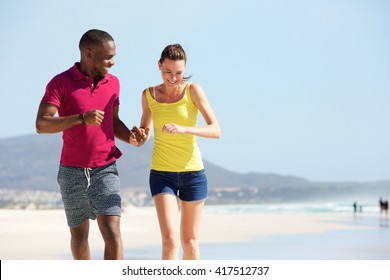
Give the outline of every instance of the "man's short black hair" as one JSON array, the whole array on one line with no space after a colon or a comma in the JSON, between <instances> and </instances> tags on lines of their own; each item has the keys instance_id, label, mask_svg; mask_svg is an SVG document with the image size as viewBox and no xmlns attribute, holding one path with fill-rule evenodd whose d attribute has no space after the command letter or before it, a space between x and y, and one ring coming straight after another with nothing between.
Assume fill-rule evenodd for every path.
<instances>
[{"instance_id":1,"label":"man's short black hair","mask_svg":"<svg viewBox=\"0 0 390 280\"><path fill-rule=\"evenodd\" d=\"M79 47L80 51L86 48L89 48L94 45L101 45L106 42L110 41L114 41L113 37L108 33L104 31L96 29L92 29L86 32L85 32L81 38L79 43Z\"/></svg>"}]
</instances>

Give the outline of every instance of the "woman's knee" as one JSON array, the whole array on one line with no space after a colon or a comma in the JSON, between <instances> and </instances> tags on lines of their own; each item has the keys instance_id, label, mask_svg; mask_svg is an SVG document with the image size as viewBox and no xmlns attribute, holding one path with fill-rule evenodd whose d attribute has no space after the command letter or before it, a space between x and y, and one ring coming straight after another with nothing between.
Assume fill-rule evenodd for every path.
<instances>
[{"instance_id":1,"label":"woman's knee","mask_svg":"<svg viewBox=\"0 0 390 280\"><path fill-rule=\"evenodd\" d=\"M177 250L179 247L179 242L178 238L172 235L167 235L162 237L162 242L164 249L169 250Z\"/></svg>"},{"instance_id":2,"label":"woman's knee","mask_svg":"<svg viewBox=\"0 0 390 280\"><path fill-rule=\"evenodd\" d=\"M183 238L182 241L182 246L184 251L189 252L196 252L198 249L198 240L195 238Z\"/></svg>"}]
</instances>

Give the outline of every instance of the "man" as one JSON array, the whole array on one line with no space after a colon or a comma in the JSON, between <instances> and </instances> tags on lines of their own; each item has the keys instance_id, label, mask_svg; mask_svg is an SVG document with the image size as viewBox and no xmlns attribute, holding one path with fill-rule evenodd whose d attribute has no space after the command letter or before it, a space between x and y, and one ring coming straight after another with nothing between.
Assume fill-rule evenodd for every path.
<instances>
[{"instance_id":1,"label":"man","mask_svg":"<svg viewBox=\"0 0 390 280\"><path fill-rule=\"evenodd\" d=\"M112 36L104 31L93 29L88 31L81 37L79 45L81 59L74 66L60 74L56 75L48 84L38 110L36 122L36 129L38 133L52 133L63 132L63 144L58 175L58 182L60 186L62 198L71 235L71 248L74 259L91 259L88 240L89 228L89 219L96 219L105 244L104 259L123 259L123 248L120 230L121 202L119 179L115 161L121 156L121 152L115 145L115 137L136 146L138 142L135 134L131 132L119 118L119 95L120 87L118 79L107 72L114 64L114 57L116 53L116 47Z\"/></svg>"}]
</instances>

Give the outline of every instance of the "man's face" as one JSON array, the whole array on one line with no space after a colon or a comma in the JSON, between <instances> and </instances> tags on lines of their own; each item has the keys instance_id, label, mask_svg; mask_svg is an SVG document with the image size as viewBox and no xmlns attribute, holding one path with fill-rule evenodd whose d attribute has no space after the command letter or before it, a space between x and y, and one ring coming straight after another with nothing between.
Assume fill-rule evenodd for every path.
<instances>
[{"instance_id":1,"label":"man's face","mask_svg":"<svg viewBox=\"0 0 390 280\"><path fill-rule=\"evenodd\" d=\"M110 68L114 65L114 59L113 59L116 54L116 47L114 42L113 41L109 41L104 43L104 44L100 46L96 46L91 49L91 72L94 77L100 77L98 78L104 77L108 73Z\"/></svg>"}]
</instances>

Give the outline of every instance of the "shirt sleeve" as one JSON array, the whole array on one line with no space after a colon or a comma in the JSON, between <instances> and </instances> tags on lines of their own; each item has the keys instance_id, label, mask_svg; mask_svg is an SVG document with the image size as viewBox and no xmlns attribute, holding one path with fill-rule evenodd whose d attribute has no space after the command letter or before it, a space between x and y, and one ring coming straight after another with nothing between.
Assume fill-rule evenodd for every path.
<instances>
[{"instance_id":1,"label":"shirt sleeve","mask_svg":"<svg viewBox=\"0 0 390 280\"><path fill-rule=\"evenodd\" d=\"M56 76L47 84L45 93L41 101L44 103L47 103L52 104L60 108L62 96L61 91L62 93L59 81L58 76Z\"/></svg>"}]
</instances>

